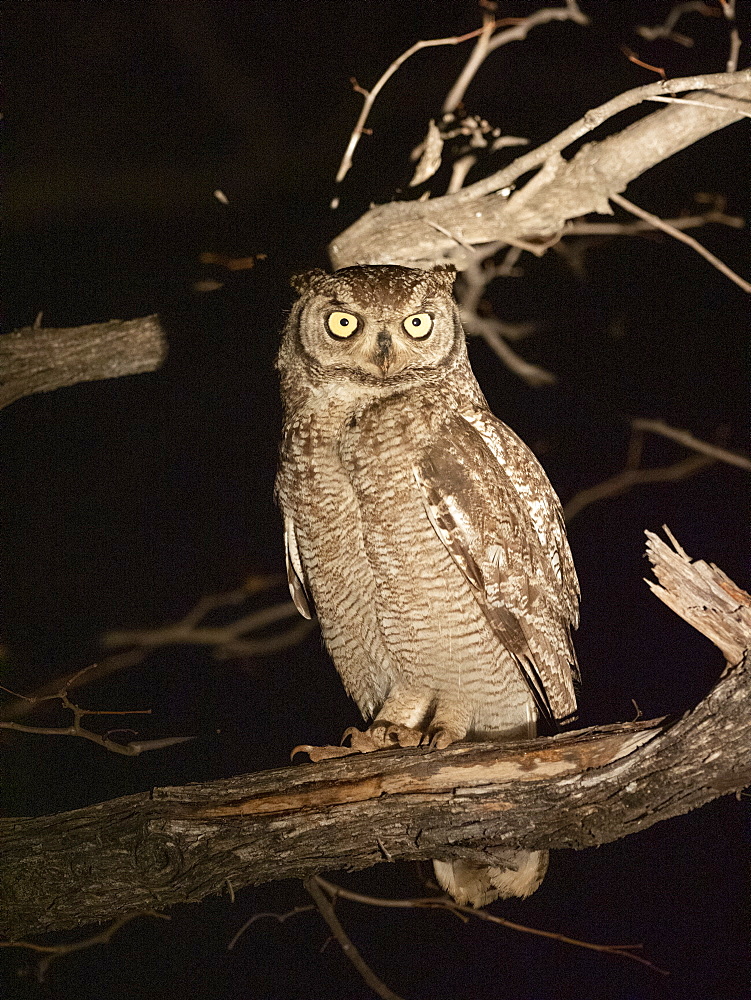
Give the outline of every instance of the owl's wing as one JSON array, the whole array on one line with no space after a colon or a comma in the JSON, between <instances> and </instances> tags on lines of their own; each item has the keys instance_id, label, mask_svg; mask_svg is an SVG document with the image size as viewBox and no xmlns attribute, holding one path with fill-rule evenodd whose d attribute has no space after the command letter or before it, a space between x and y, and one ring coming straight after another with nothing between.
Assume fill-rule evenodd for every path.
<instances>
[{"instance_id":1,"label":"owl's wing","mask_svg":"<svg viewBox=\"0 0 751 1000\"><path fill-rule=\"evenodd\" d=\"M285 529L284 533L287 577L291 597L299 613L306 619L311 619L312 615L309 602L304 583L304 576L295 533L294 522L288 514L285 518Z\"/></svg>"},{"instance_id":2,"label":"owl's wing","mask_svg":"<svg viewBox=\"0 0 751 1000\"><path fill-rule=\"evenodd\" d=\"M513 655L544 718L560 721L571 718L576 708L573 681L578 672L569 629L578 621L578 587L562 524L557 498L537 460L513 433L489 413L479 409L451 415L445 430L425 452L413 470L431 525L472 587L473 593L503 646Z\"/></svg>"},{"instance_id":3,"label":"owl's wing","mask_svg":"<svg viewBox=\"0 0 751 1000\"><path fill-rule=\"evenodd\" d=\"M542 548L559 583L568 621L574 629L578 627L580 589L566 533L560 501L539 461L527 446L512 430L489 411L476 408L468 408L460 411L460 416L474 427L510 479L520 497L524 500Z\"/></svg>"}]
</instances>

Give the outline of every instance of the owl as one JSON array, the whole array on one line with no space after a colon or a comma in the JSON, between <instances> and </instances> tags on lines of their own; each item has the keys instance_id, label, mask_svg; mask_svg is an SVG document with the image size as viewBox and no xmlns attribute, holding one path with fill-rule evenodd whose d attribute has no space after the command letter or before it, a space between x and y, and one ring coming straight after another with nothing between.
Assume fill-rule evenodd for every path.
<instances>
[{"instance_id":1,"label":"owl","mask_svg":"<svg viewBox=\"0 0 751 1000\"><path fill-rule=\"evenodd\" d=\"M283 515L290 591L302 616L317 615L325 644L345 687L369 725L364 732L352 731L350 748L321 748L312 759L386 747L426 745L439 749L464 739L522 739L534 736L539 719L555 723L574 717L577 670L570 629L578 624L579 591L558 500L540 464L515 433L491 413L470 367L462 326L452 296L453 268L424 270L384 265L347 267L330 275L317 269L292 280L299 295L286 323L278 359L285 415L276 492ZM526 896L538 888L547 867L547 851L506 850L495 867L466 861L434 862L438 882L458 902L481 906L499 897Z\"/></svg>"}]
</instances>

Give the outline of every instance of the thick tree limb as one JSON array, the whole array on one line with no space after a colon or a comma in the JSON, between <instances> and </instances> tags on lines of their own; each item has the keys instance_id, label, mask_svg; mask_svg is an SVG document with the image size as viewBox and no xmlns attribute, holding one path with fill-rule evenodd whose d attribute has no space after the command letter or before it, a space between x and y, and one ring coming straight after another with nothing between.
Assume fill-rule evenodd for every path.
<instances>
[{"instance_id":1,"label":"thick tree limb","mask_svg":"<svg viewBox=\"0 0 751 1000\"><path fill-rule=\"evenodd\" d=\"M163 363L167 353L166 337L157 316L152 316L126 321L115 320L73 328L54 329L24 328L0 337L0 409L18 399L35 393L48 391L82 382L153 371Z\"/></svg>"},{"instance_id":2,"label":"thick tree limb","mask_svg":"<svg viewBox=\"0 0 751 1000\"><path fill-rule=\"evenodd\" d=\"M716 686L696 708L680 718L609 726L519 744L460 744L439 752L423 749L387 751L176 788L161 788L58 815L0 820L0 933L11 938L113 918L124 910L163 908L225 890L282 878L304 878L321 871L367 867L383 861L462 857L491 860L494 847L583 848L615 840L740 789L751 782L751 655L751 598L714 566L690 560L676 543L676 552L650 534L648 548L658 582L650 584L656 595L720 646L730 664Z\"/></svg>"},{"instance_id":3,"label":"thick tree limb","mask_svg":"<svg viewBox=\"0 0 751 1000\"><path fill-rule=\"evenodd\" d=\"M709 134L745 117L751 98L751 69L737 72L661 82L632 90L593 110L549 142L521 156L504 169L453 194L425 201L395 202L374 207L340 235L328 247L334 268L355 264L392 263L426 265L451 259L460 269L469 261L468 247L499 240L530 248L537 245L540 252L560 235L567 221L591 213L612 214L607 199L624 191L628 183L653 166ZM658 95L685 93L691 104L671 104L599 142L587 143L567 162L560 154L564 149L616 113ZM501 192L524 174L541 167L537 174L509 198Z\"/></svg>"}]
</instances>

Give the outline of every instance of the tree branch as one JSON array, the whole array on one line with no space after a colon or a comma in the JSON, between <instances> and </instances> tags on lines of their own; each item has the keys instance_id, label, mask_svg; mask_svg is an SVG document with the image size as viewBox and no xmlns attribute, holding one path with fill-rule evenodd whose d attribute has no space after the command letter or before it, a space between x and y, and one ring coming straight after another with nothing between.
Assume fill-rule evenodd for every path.
<instances>
[{"instance_id":1,"label":"tree branch","mask_svg":"<svg viewBox=\"0 0 751 1000\"><path fill-rule=\"evenodd\" d=\"M736 105L751 99L751 69L742 71L662 81L629 91L594 109L550 141L521 156L504 169L454 193L423 202L395 202L374 207L340 235L328 247L334 268L355 264L392 263L427 265L451 259L459 268L464 268L471 256L465 248L498 240L532 246L556 240L568 221L590 213L613 214L607 201L648 169L713 132L743 118ZM686 93L692 104L671 104L601 141L586 144L567 162L560 155L563 150L617 113L656 96ZM524 174L539 170L523 187L508 198L503 192Z\"/></svg>"},{"instance_id":2,"label":"tree branch","mask_svg":"<svg viewBox=\"0 0 751 1000\"><path fill-rule=\"evenodd\" d=\"M166 338L158 317L152 316L126 321L115 320L73 328L45 329L34 327L24 328L0 337L0 409L21 398L39 392L46 392L78 383L152 371L160 367L167 355Z\"/></svg>"},{"instance_id":3,"label":"tree branch","mask_svg":"<svg viewBox=\"0 0 751 1000\"><path fill-rule=\"evenodd\" d=\"M741 657L751 645L751 598L714 566L690 560L678 545L675 552L650 533L648 551L658 582L649 584L656 595L721 648L729 664L715 687L697 707L680 718L607 726L517 744L465 743L438 752L423 748L386 751L182 787L160 788L54 816L0 819L1 889L0 932L11 938L109 919L126 910L166 907L223 891L228 877L235 888L283 878L306 878L321 871L369 867L381 861L466 858L492 863L494 848L583 848L612 841L741 789L751 781L751 656Z\"/></svg>"}]
</instances>

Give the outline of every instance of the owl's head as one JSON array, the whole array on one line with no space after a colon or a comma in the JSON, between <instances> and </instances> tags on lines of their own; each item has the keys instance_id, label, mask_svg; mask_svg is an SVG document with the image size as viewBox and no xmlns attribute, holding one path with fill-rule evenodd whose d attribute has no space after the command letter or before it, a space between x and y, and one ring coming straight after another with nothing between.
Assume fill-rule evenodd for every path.
<instances>
[{"instance_id":1,"label":"owl's head","mask_svg":"<svg viewBox=\"0 0 751 1000\"><path fill-rule=\"evenodd\" d=\"M431 270L421 270L392 265L349 266L330 274L318 269L296 277L291 282L301 295L290 316L279 361L280 369L294 356L305 361L308 369L319 377L340 381L349 380L368 385L397 385L407 379L425 377L462 362L466 356L465 340L451 292L455 275L454 268L437 267Z\"/></svg>"}]
</instances>

